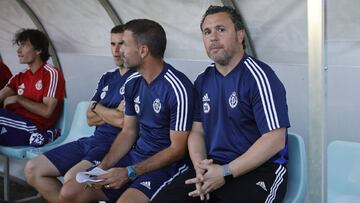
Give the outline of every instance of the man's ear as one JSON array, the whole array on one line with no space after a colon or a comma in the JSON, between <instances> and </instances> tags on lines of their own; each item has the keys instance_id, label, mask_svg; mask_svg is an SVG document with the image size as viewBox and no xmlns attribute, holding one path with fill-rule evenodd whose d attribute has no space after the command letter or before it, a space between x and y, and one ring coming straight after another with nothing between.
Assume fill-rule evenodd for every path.
<instances>
[{"instance_id":1,"label":"man's ear","mask_svg":"<svg viewBox=\"0 0 360 203\"><path fill-rule=\"evenodd\" d=\"M36 55L40 55L42 52L42 50L35 50Z\"/></svg>"},{"instance_id":2,"label":"man's ear","mask_svg":"<svg viewBox=\"0 0 360 203\"><path fill-rule=\"evenodd\" d=\"M146 57L149 53L149 49L148 46L144 45L140 45L139 50L139 54L142 59Z\"/></svg>"},{"instance_id":3,"label":"man's ear","mask_svg":"<svg viewBox=\"0 0 360 203\"><path fill-rule=\"evenodd\" d=\"M243 30L238 30L237 33L238 40L241 42L243 42L245 35L245 31Z\"/></svg>"}]
</instances>

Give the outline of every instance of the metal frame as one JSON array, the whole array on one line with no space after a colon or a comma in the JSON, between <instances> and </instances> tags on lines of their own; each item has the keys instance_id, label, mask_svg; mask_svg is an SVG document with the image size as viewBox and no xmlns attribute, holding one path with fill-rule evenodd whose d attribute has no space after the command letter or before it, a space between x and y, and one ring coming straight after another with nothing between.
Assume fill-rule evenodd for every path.
<instances>
[{"instance_id":1,"label":"metal frame","mask_svg":"<svg viewBox=\"0 0 360 203\"><path fill-rule=\"evenodd\" d=\"M309 83L309 131L308 176L309 183L308 188L309 202L315 202L322 203L326 202L326 188L325 179L326 175L325 164L325 133L326 125L325 121L326 115L326 94L327 96L326 81L327 76L326 72L325 31L325 0L307 0L308 22L308 63L309 67L308 71Z\"/></svg>"},{"instance_id":2,"label":"metal frame","mask_svg":"<svg viewBox=\"0 0 360 203\"><path fill-rule=\"evenodd\" d=\"M119 25L123 24L123 22L121 18L119 16L114 8L108 0L98 0L98 1L104 8L115 25Z\"/></svg>"},{"instance_id":3,"label":"metal frame","mask_svg":"<svg viewBox=\"0 0 360 203\"><path fill-rule=\"evenodd\" d=\"M257 56L256 52L251 39L250 34L245 21L241 14L240 10L237 7L233 1L234 0L223 0L221 1L224 6L227 6L235 9L236 11L240 16L244 26L245 36L245 44L246 48L245 49L247 53L256 58Z\"/></svg>"},{"instance_id":4,"label":"metal frame","mask_svg":"<svg viewBox=\"0 0 360 203\"><path fill-rule=\"evenodd\" d=\"M45 33L49 40L49 52L51 56L53 62L55 66L60 68L62 70L61 64L54 45L51 40L45 28L37 16L31 8L25 1L26 0L16 0L16 1L22 8L27 14L38 29Z\"/></svg>"}]
</instances>

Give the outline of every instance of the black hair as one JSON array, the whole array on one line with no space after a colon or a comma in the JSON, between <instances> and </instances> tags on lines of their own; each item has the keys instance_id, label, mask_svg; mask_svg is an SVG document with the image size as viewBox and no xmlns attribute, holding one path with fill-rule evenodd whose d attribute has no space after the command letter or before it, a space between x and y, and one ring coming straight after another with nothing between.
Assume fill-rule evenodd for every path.
<instances>
[{"instance_id":1,"label":"black hair","mask_svg":"<svg viewBox=\"0 0 360 203\"><path fill-rule=\"evenodd\" d=\"M136 19L130 21L125 24L125 30L128 30L132 32L134 37L138 44L143 44L148 46L151 55L156 58L163 58L166 47L167 40L165 31L162 26L158 23L154 21L147 19Z\"/></svg>"},{"instance_id":2,"label":"black hair","mask_svg":"<svg viewBox=\"0 0 360 203\"><path fill-rule=\"evenodd\" d=\"M21 29L16 32L16 33L13 40L13 44L18 44L25 41L29 40L35 50L40 50L41 52L40 56L43 61L47 61L48 60L50 56L49 51L49 40L47 36L42 32L38 30L34 29Z\"/></svg>"}]
</instances>

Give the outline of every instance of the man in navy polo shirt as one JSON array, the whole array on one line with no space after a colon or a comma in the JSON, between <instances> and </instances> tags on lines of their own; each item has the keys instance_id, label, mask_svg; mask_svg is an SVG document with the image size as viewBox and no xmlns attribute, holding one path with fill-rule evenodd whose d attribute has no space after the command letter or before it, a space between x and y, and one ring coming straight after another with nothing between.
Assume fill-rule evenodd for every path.
<instances>
[{"instance_id":1,"label":"man in navy polo shirt","mask_svg":"<svg viewBox=\"0 0 360 203\"><path fill-rule=\"evenodd\" d=\"M166 44L166 34L161 25L153 21L145 19L136 19L125 24L124 43L122 50L125 65L138 71L138 77L133 77L126 82L125 89L125 113L123 129L114 142L110 150L98 166L109 173L96 177L101 181L86 189L75 181L68 181L61 190L60 197L61 202L92 202L102 200L121 203L143 203L150 202L167 183L187 167L182 160L187 151L187 139L192 125L192 109L193 87L190 80L182 73L177 70L163 60Z\"/></svg>"},{"instance_id":2,"label":"man in navy polo shirt","mask_svg":"<svg viewBox=\"0 0 360 203\"><path fill-rule=\"evenodd\" d=\"M205 199L209 199L213 202L281 202L286 192L287 176L286 166L287 160L287 147L286 140L289 123L285 89L281 82L270 67L264 63L244 53L244 28L239 16L234 9L228 7L210 6L202 19L201 28L204 44L208 55L214 62L195 80L195 110L193 126L188 141L189 152L194 166L177 178L156 197L153 202L200 202Z\"/></svg>"}]
</instances>

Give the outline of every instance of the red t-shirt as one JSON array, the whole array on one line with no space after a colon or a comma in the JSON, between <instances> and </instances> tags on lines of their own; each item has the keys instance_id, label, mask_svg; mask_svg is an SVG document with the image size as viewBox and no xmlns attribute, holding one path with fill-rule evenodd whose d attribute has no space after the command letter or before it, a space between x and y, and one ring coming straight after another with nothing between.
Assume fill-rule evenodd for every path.
<instances>
[{"instance_id":1,"label":"red t-shirt","mask_svg":"<svg viewBox=\"0 0 360 203\"><path fill-rule=\"evenodd\" d=\"M57 105L53 113L49 118L45 118L39 115L33 113L27 110L19 104L10 105L8 109L19 115L32 120L35 124L40 132L54 126L60 115L65 94L65 83L64 78L62 73L59 69L54 67L50 64L45 63L33 74L29 68L28 68L12 77L7 85L9 87L16 92L17 95L20 95L29 99L36 102L42 102L44 97L54 97L58 100Z\"/></svg>"},{"instance_id":2,"label":"red t-shirt","mask_svg":"<svg viewBox=\"0 0 360 203\"><path fill-rule=\"evenodd\" d=\"M2 89L8 82L8 81L12 76L12 75L9 69L4 63L0 62L0 89Z\"/></svg>"}]
</instances>

